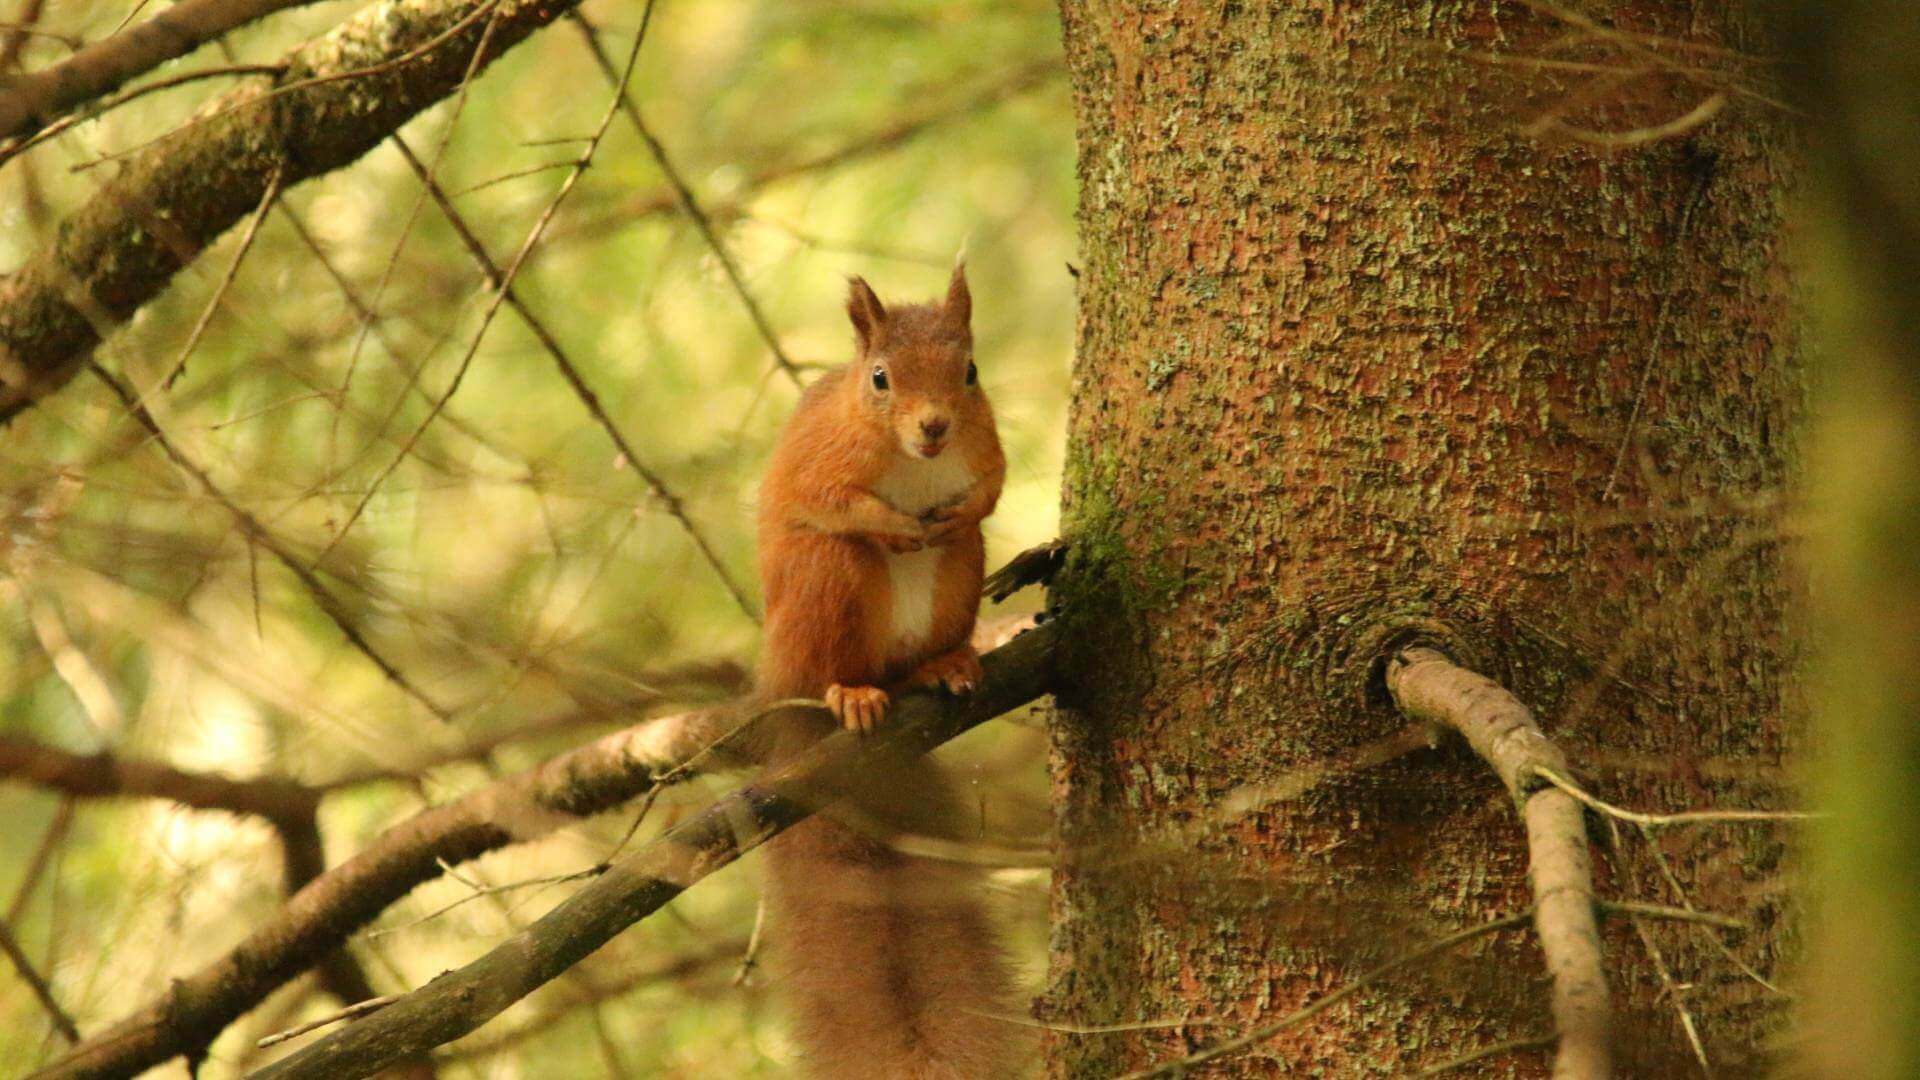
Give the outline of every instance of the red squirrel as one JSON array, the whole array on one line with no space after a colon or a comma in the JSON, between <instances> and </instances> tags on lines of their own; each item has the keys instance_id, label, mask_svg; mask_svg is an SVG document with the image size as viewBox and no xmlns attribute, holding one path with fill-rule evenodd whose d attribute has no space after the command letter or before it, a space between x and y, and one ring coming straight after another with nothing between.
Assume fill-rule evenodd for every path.
<instances>
[{"instance_id":1,"label":"red squirrel","mask_svg":"<svg viewBox=\"0 0 1920 1080\"><path fill-rule=\"evenodd\" d=\"M984 568L980 522L996 507L1006 463L972 356L970 293L963 266L956 266L944 302L886 307L862 278L851 278L848 311L857 339L855 359L808 387L772 455L759 500L759 561L767 614L758 691L767 698L822 697L838 724L864 734L884 720L891 686L933 686L958 695L972 691L982 672L971 642ZM774 970L791 1003L806 1072L824 1080L986 1080L1013 1075L1014 1031L990 1014L1011 1012L1009 967L979 898L979 872L966 866L902 853L877 831L931 832L962 817L959 795L930 762L915 758L784 833L768 846L769 914ZM786 753L827 733L832 725L822 716L775 735Z\"/></svg>"}]
</instances>

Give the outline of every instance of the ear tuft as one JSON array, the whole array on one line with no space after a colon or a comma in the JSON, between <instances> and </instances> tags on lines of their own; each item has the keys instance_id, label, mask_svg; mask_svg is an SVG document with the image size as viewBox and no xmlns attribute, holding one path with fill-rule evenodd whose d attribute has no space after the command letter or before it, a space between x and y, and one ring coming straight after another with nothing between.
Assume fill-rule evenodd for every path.
<instances>
[{"instance_id":1,"label":"ear tuft","mask_svg":"<svg viewBox=\"0 0 1920 1080\"><path fill-rule=\"evenodd\" d=\"M966 278L964 261L957 261L950 282L944 306L947 317L961 329L968 329L970 325L971 309L971 299L969 286Z\"/></svg>"},{"instance_id":2,"label":"ear tuft","mask_svg":"<svg viewBox=\"0 0 1920 1080\"><path fill-rule=\"evenodd\" d=\"M861 276L849 276L849 293L847 305L849 316L855 330L861 349L866 350L877 336L887 318L886 310L872 288Z\"/></svg>"}]
</instances>

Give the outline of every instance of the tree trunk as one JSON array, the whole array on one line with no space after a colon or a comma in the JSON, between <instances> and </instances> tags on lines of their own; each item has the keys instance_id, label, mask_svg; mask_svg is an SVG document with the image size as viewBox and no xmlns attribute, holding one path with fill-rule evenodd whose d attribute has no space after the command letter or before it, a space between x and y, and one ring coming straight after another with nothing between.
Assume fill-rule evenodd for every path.
<instances>
[{"instance_id":1,"label":"tree trunk","mask_svg":"<svg viewBox=\"0 0 1920 1080\"><path fill-rule=\"evenodd\" d=\"M1176 3L1147 9L1065 0L1065 36L1080 123L1081 306L1064 514L1074 551L1055 591L1071 632L1053 764L1061 836L1047 1017L1061 1025L1156 1024L1113 1033L1051 1035L1051 1073L1102 1078L1165 1061L1283 1015L1426 941L1528 906L1524 836L1497 778L1457 744L1426 749L1380 691L1380 664L1394 646L1425 641L1517 692L1603 797L1645 809L1767 804L1800 729L1793 577L1779 531L1804 391L1779 245L1794 156L1783 117L1739 94L1711 122L1610 153L1565 138L1575 128L1641 129L1710 103L1716 85L1669 73L1612 77L1467 62L1460 53L1539 55L1570 28L1529 5ZM1504 931L1370 986L1348 1001L1214 1066L1206 1075L1271 1075L1281 1062L1320 1076L1402 1075L1499 1042L1551 1033L1540 950L1525 931ZM1744 917L1757 929L1733 943L1737 958L1771 978L1793 936L1778 873L1789 835L1776 825L1661 832L1658 847L1695 904ZM1785 1010L1697 925L1648 926L1720 1076L1748 1072ZM1698 1067L1642 939L1618 922L1604 932L1624 1075L1684 1076ZM1752 30L1718 4L1614 4L1612 26L1758 52ZM1636 832L1621 859L1598 858L1601 894L1679 904ZM1591 38L1559 58L1636 66L1612 38ZM1539 1076L1549 1058L1527 1049L1477 1065Z\"/></svg>"}]
</instances>

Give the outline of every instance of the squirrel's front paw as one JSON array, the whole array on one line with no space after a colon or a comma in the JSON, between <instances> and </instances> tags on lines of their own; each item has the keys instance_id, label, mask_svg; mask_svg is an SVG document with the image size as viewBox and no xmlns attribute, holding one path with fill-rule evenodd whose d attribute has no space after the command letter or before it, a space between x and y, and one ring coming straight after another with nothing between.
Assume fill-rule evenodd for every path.
<instances>
[{"instance_id":1,"label":"squirrel's front paw","mask_svg":"<svg viewBox=\"0 0 1920 1080\"><path fill-rule=\"evenodd\" d=\"M956 695L972 693L984 674L977 655L971 647L964 647L926 661L915 672L911 680L914 685L941 686Z\"/></svg>"},{"instance_id":2,"label":"squirrel's front paw","mask_svg":"<svg viewBox=\"0 0 1920 1080\"><path fill-rule=\"evenodd\" d=\"M866 686L844 686L835 684L828 687L824 696L828 708L847 730L865 734L873 732L886 715L890 696L881 688Z\"/></svg>"}]
</instances>

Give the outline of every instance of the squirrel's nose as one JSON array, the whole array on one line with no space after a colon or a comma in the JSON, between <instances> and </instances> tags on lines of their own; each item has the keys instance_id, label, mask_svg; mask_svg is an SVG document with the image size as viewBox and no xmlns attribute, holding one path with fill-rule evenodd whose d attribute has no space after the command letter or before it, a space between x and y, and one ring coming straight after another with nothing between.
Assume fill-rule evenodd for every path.
<instances>
[{"instance_id":1,"label":"squirrel's nose","mask_svg":"<svg viewBox=\"0 0 1920 1080\"><path fill-rule=\"evenodd\" d=\"M935 418L937 419L921 420L920 425L923 436L930 440L938 440L946 434L950 426L950 421L945 418Z\"/></svg>"}]
</instances>

